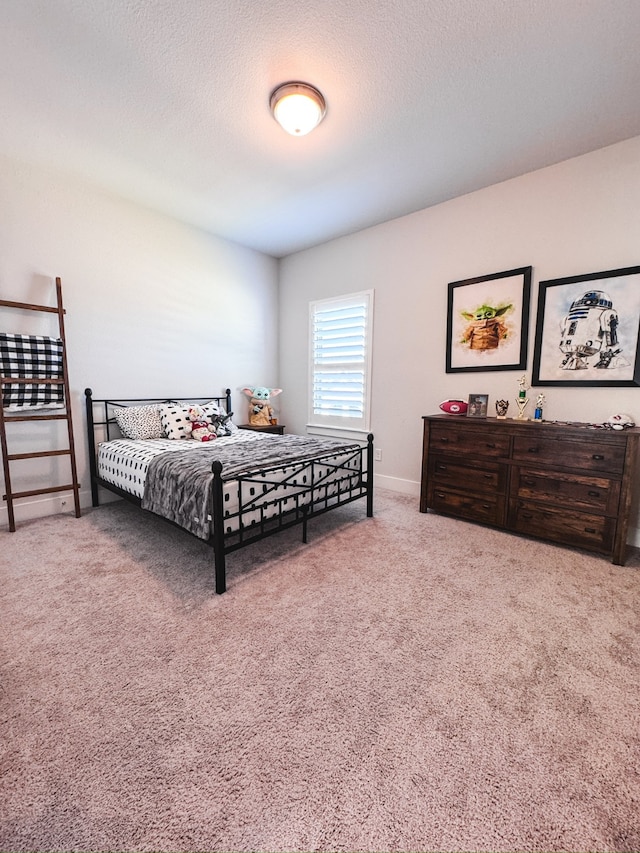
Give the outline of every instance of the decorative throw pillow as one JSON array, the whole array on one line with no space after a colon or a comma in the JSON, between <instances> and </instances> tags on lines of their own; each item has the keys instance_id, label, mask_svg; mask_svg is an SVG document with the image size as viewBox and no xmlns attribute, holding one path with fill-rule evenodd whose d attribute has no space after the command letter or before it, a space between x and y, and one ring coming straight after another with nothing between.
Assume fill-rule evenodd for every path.
<instances>
[{"instance_id":1,"label":"decorative throw pillow","mask_svg":"<svg viewBox=\"0 0 640 853\"><path fill-rule=\"evenodd\" d=\"M162 405L160 408L160 421L165 434L170 439L176 439L189 438L190 430L187 433L187 428L191 423L188 418L189 405L176 403L174 404Z\"/></svg>"},{"instance_id":2,"label":"decorative throw pillow","mask_svg":"<svg viewBox=\"0 0 640 853\"><path fill-rule=\"evenodd\" d=\"M164 434L158 405L147 405L145 406L119 407L114 410L114 417L123 436L128 439L137 440L157 438L162 438Z\"/></svg>"},{"instance_id":3,"label":"decorative throw pillow","mask_svg":"<svg viewBox=\"0 0 640 853\"><path fill-rule=\"evenodd\" d=\"M216 401L212 401L208 402L199 404L203 410L208 414L206 415L222 414L225 412L224 408L219 405Z\"/></svg>"}]
</instances>

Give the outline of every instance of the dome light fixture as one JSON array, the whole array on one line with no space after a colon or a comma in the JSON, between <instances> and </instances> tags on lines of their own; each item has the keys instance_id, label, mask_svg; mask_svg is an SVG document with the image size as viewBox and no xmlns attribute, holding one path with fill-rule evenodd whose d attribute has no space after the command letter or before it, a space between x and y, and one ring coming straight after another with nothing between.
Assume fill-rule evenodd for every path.
<instances>
[{"instance_id":1,"label":"dome light fixture","mask_svg":"<svg viewBox=\"0 0 640 853\"><path fill-rule=\"evenodd\" d=\"M315 128L322 120L326 112L326 102L320 91L308 84L294 81L279 85L272 93L270 97L270 108L274 117L286 132L294 136L302 136L307 134Z\"/></svg>"}]
</instances>

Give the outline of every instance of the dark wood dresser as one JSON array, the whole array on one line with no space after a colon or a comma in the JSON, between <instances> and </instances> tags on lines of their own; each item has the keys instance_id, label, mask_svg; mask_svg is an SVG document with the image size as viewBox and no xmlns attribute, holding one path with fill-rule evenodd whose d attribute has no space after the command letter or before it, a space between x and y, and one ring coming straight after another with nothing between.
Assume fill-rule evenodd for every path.
<instances>
[{"instance_id":1,"label":"dark wood dresser","mask_svg":"<svg viewBox=\"0 0 640 853\"><path fill-rule=\"evenodd\" d=\"M473 419L460 416L434 415L424 417L420 512L432 511L609 555L613 564L624 565L632 492L637 476L636 468L640 428L618 431L592 428L588 425L492 418Z\"/></svg>"}]
</instances>

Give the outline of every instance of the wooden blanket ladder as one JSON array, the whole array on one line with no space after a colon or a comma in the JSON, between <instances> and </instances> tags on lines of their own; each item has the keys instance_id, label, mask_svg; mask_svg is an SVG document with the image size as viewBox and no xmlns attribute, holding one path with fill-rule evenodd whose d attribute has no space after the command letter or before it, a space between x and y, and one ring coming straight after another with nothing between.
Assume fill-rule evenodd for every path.
<instances>
[{"instance_id":1,"label":"wooden blanket ladder","mask_svg":"<svg viewBox=\"0 0 640 853\"><path fill-rule=\"evenodd\" d=\"M14 500L22 498L61 492L73 491L75 514L76 518L81 516L79 492L71 409L64 326L64 314L61 279L56 277L57 308L4 300L0 300L0 308L18 309L53 313L58 315L59 338L62 342L62 376L58 378L24 378L0 374L0 446L2 453L6 493L2 496L7 503L9 530L15 532ZM31 458L69 456L72 483L22 491L13 491L11 482L10 463ZM62 449L46 450L24 453L8 453L7 424L20 421L25 422L62 421L67 422L68 446ZM4 386L17 384L42 385L63 385L63 395L64 413L26 414L5 412L2 393Z\"/></svg>"}]
</instances>

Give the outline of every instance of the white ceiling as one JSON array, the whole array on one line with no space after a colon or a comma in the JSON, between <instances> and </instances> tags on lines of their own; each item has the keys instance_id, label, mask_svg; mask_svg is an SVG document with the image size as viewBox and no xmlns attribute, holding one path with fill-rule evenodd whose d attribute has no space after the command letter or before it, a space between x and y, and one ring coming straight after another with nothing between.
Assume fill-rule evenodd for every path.
<instances>
[{"instance_id":1,"label":"white ceiling","mask_svg":"<svg viewBox=\"0 0 640 853\"><path fill-rule=\"evenodd\" d=\"M640 134L640 0L283 0L0 0L0 153L53 167L241 244L278 257ZM326 118L316 131L303 138L288 137L269 115L268 100L273 87L294 78L320 87L328 103Z\"/></svg>"}]
</instances>

